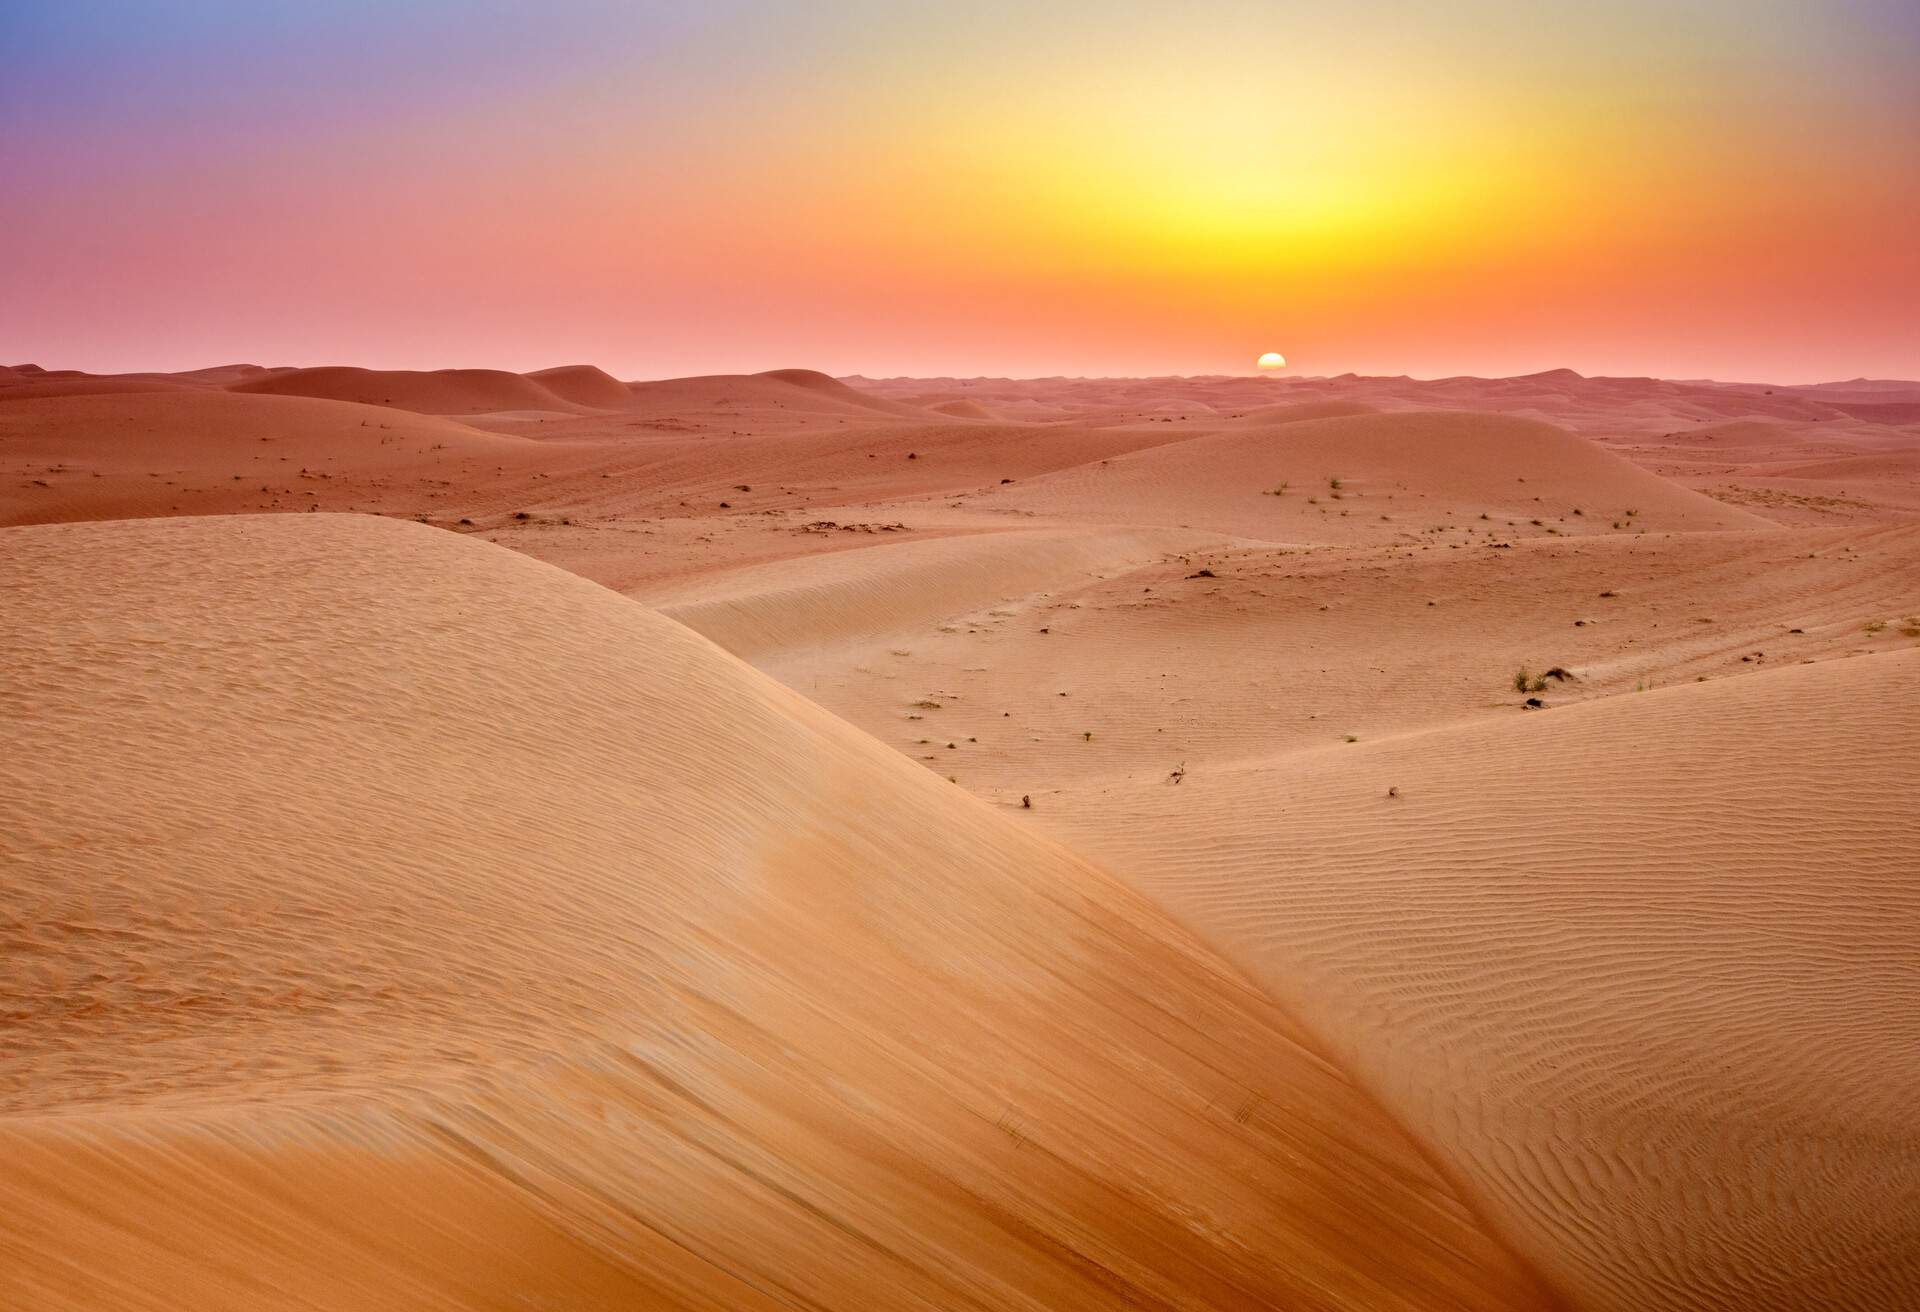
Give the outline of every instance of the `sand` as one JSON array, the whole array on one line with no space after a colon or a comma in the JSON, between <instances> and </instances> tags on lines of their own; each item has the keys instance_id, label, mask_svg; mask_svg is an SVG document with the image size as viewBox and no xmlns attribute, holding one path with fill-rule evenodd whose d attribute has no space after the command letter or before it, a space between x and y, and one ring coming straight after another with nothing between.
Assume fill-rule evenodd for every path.
<instances>
[{"instance_id":1,"label":"sand","mask_svg":"<svg viewBox=\"0 0 1920 1312\"><path fill-rule=\"evenodd\" d=\"M425 372L362 369L353 367L330 366L291 370L231 384L229 389L239 393L310 397L398 408L429 414L464 414L507 410L564 413L577 407L535 378L498 370L454 369ZM563 373L562 386L576 391L593 380Z\"/></svg>"},{"instance_id":2,"label":"sand","mask_svg":"<svg viewBox=\"0 0 1920 1312\"><path fill-rule=\"evenodd\" d=\"M1875 379L1801 388L1544 373L1516 379L834 379L804 369L624 383L592 367L406 374L225 365L174 375L0 370L0 525L5 767L0 772L3 918L0 1209L0 1304L61 1308L488 1306L1904 1308L1920 1300L1920 1153L1912 1122L1920 776L1920 384Z\"/></svg>"},{"instance_id":3,"label":"sand","mask_svg":"<svg viewBox=\"0 0 1920 1312\"><path fill-rule=\"evenodd\" d=\"M1910 1093L1920 1082L1920 981L1913 969L1920 932L1920 698L1920 651L1910 648L1620 696L1489 726L1435 731L1191 773L1176 790L1157 783L1064 800L1050 809L1112 868L1123 869L1251 971L1318 1033L1341 1036L1337 1053L1493 1204L1497 1223L1577 1305L1595 1307L1905 1307L1920 1301L1920 1135Z\"/></svg>"},{"instance_id":4,"label":"sand","mask_svg":"<svg viewBox=\"0 0 1920 1312\"><path fill-rule=\"evenodd\" d=\"M657 1306L1541 1306L1544 1298L1399 1131L1261 996L1147 902L671 623L593 584L444 531L367 517L274 516L54 526L8 532L0 594L37 598L4 629L11 742L1 789L11 944L0 986L13 1035L0 1068L0 1188L11 1222L0 1260L6 1302L37 1307L504 1306L574 1298Z\"/></svg>"}]
</instances>

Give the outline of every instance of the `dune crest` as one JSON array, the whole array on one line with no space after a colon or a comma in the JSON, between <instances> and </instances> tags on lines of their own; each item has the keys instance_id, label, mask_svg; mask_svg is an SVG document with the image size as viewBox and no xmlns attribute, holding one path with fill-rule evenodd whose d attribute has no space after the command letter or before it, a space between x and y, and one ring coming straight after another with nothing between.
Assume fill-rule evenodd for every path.
<instances>
[{"instance_id":1,"label":"dune crest","mask_svg":"<svg viewBox=\"0 0 1920 1312\"><path fill-rule=\"evenodd\" d=\"M525 376L554 394L574 404L596 409L622 409L633 400L629 386L594 366L581 364L532 371Z\"/></svg>"},{"instance_id":2,"label":"dune crest","mask_svg":"<svg viewBox=\"0 0 1920 1312\"><path fill-rule=\"evenodd\" d=\"M263 516L7 529L0 595L36 598L0 630L12 749L0 763L4 922L18 927L0 970L11 1041L0 1055L0 1302L40 1309L603 1305L677 1307L1069 1306L1542 1307L1550 1303L1382 1114L1304 1043L1286 1017L1145 901L661 617L554 568L426 527L361 517Z\"/></svg>"},{"instance_id":3,"label":"dune crest","mask_svg":"<svg viewBox=\"0 0 1920 1312\"><path fill-rule=\"evenodd\" d=\"M323 366L279 372L231 384L230 391L253 394L304 396L396 408L427 414L459 415L503 411L532 411L573 412L580 408L541 383L523 375L488 369L452 369L432 371L376 370L345 366ZM579 379L567 378L562 385L577 386Z\"/></svg>"}]
</instances>

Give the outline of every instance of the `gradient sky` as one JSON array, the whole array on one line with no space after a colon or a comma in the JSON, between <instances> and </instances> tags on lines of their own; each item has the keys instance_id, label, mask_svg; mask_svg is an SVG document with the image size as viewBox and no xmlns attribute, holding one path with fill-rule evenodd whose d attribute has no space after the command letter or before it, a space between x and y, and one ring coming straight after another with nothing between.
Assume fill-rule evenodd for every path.
<instances>
[{"instance_id":1,"label":"gradient sky","mask_svg":"<svg viewBox=\"0 0 1920 1312\"><path fill-rule=\"evenodd\" d=\"M1783 381L1920 374L1920 5L1910 0L1685 0L1115 4L577 0L375 3L370 0L0 0L0 361L103 370L192 367L231 361L524 368L591 360L626 378L806 365L842 375L1240 373L1271 348L1304 373L1508 374L1544 368Z\"/></svg>"}]
</instances>

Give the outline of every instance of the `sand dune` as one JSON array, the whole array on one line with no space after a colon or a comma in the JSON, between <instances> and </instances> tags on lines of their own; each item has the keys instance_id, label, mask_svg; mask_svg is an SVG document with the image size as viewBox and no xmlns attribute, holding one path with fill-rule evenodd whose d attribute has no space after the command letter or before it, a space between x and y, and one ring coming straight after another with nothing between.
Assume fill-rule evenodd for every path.
<instances>
[{"instance_id":1,"label":"sand dune","mask_svg":"<svg viewBox=\"0 0 1920 1312\"><path fill-rule=\"evenodd\" d=\"M433 371L372 370L339 365L282 371L230 385L233 392L310 397L397 408L427 414L457 415L501 411L574 412L578 407L539 382L522 375L487 369L452 369ZM578 386L578 379L570 379L562 385Z\"/></svg>"},{"instance_id":2,"label":"sand dune","mask_svg":"<svg viewBox=\"0 0 1920 1312\"><path fill-rule=\"evenodd\" d=\"M998 420L1002 417L984 405L969 399L958 399L934 404L927 407L931 411L953 417L988 420Z\"/></svg>"},{"instance_id":3,"label":"sand dune","mask_svg":"<svg viewBox=\"0 0 1920 1312\"><path fill-rule=\"evenodd\" d=\"M1905 650L1627 696L1498 724L1347 746L1058 803L1047 814L1192 922L1312 1024L1494 1206L1496 1218L1574 1301L1588 1308L1905 1308L1920 1302L1920 1134L1910 1096L1920 1077L1920 985L1912 969L1919 936L1920 651Z\"/></svg>"},{"instance_id":4,"label":"sand dune","mask_svg":"<svg viewBox=\"0 0 1920 1312\"><path fill-rule=\"evenodd\" d=\"M792 370L624 384L591 367L402 374L224 365L172 375L0 370L0 524L0 566L0 1019L0 1250L0 1305L51 1309L329 1307L1497 1307L1566 1303L1583 1309L1897 1307L1916 1300L1913 980L1920 431L1844 408L1912 404L1920 385L1863 381L1808 389L1544 373L1523 378L856 379ZM1516 669L1569 671L1525 708ZM380 387L377 403L263 391ZM364 510L410 522L260 511Z\"/></svg>"},{"instance_id":5,"label":"sand dune","mask_svg":"<svg viewBox=\"0 0 1920 1312\"><path fill-rule=\"evenodd\" d=\"M1704 491L1722 501L1750 508L1783 522L1802 524L1882 522L1891 512L1900 516L1920 512L1920 429L1832 418L1816 422L1749 418L1636 436L1619 442L1616 449L1650 470Z\"/></svg>"},{"instance_id":6,"label":"sand dune","mask_svg":"<svg viewBox=\"0 0 1920 1312\"><path fill-rule=\"evenodd\" d=\"M1376 413L1377 407L1358 400L1308 400L1257 407L1237 415L1235 422L1245 427L1257 427L1315 419L1348 417Z\"/></svg>"},{"instance_id":7,"label":"sand dune","mask_svg":"<svg viewBox=\"0 0 1920 1312\"><path fill-rule=\"evenodd\" d=\"M272 373L289 371L284 368L269 368L254 364L240 362L231 364L211 366L173 373L170 377L184 381L196 382L205 385L223 387L234 383L263 377Z\"/></svg>"},{"instance_id":8,"label":"sand dune","mask_svg":"<svg viewBox=\"0 0 1920 1312\"><path fill-rule=\"evenodd\" d=\"M49 379L33 375L16 375L13 380L0 380L0 403L26 400L192 390L193 384L154 377L107 375Z\"/></svg>"},{"instance_id":9,"label":"sand dune","mask_svg":"<svg viewBox=\"0 0 1920 1312\"><path fill-rule=\"evenodd\" d=\"M996 500L1049 515L1195 528L1279 541L1372 541L1412 538L1486 515L1481 531L1513 535L1759 527L1765 520L1657 478L1586 440L1546 424L1502 416L1441 412L1412 412L1303 420L1265 429L1211 433L1036 480L996 494Z\"/></svg>"},{"instance_id":10,"label":"sand dune","mask_svg":"<svg viewBox=\"0 0 1920 1312\"><path fill-rule=\"evenodd\" d=\"M646 414L683 420L718 412L733 420L729 431L784 421L792 423L816 422L822 417L873 421L888 416L910 416L925 419L928 415L914 406L865 394L815 371L792 369L745 375L712 375L631 383L634 407Z\"/></svg>"},{"instance_id":11,"label":"sand dune","mask_svg":"<svg viewBox=\"0 0 1920 1312\"><path fill-rule=\"evenodd\" d=\"M973 580L994 539L933 542L911 573L884 566L899 546L757 567L765 596L721 602L731 577L684 585L693 599L672 612L731 646L842 717L1000 804L1016 808L1025 794L1050 817L1087 787L1161 783L1181 764L1195 772L1277 754L1527 713L1514 672L1562 667L1576 676L1541 693L1551 707L1633 693L1639 687L1730 676L1912 643L1899 619L1920 612L1920 523L1879 528L1523 539L1511 548L1258 548L1190 540L1152 562L1106 561L1078 578L1002 571L990 597ZM902 608L881 639L866 612L773 603L857 593L853 570L874 594ZM751 629L735 618L733 605L764 606ZM906 599L881 589L911 578ZM711 612L696 600L706 587L716 598Z\"/></svg>"},{"instance_id":12,"label":"sand dune","mask_svg":"<svg viewBox=\"0 0 1920 1312\"><path fill-rule=\"evenodd\" d=\"M341 508L352 498L378 498L380 486L392 481L440 483L421 492L444 498L456 478L470 488L498 468L552 457L527 442L476 430L450 420L334 401L195 390L42 398L0 404L0 473L0 524L42 523L164 514Z\"/></svg>"},{"instance_id":13,"label":"sand dune","mask_svg":"<svg viewBox=\"0 0 1920 1312\"><path fill-rule=\"evenodd\" d=\"M887 400L853 388L841 381L814 370L799 368L767 370L752 377L789 386L840 403L890 414L919 414L915 407Z\"/></svg>"},{"instance_id":14,"label":"sand dune","mask_svg":"<svg viewBox=\"0 0 1920 1312\"><path fill-rule=\"evenodd\" d=\"M534 371L524 376L562 399L584 407L599 409L621 409L631 402L632 394L627 385L592 365L570 365Z\"/></svg>"},{"instance_id":15,"label":"sand dune","mask_svg":"<svg viewBox=\"0 0 1920 1312\"><path fill-rule=\"evenodd\" d=\"M1540 1307L1545 1299L1370 1102L1299 1040L1289 1021L1146 902L660 617L555 569L426 527L358 517L277 516L68 525L5 531L0 597L33 597L0 630L10 751L0 761L1 922L0 997L11 1039L0 1053L0 1302L34 1309L504 1306L791 1307Z\"/></svg>"},{"instance_id":16,"label":"sand dune","mask_svg":"<svg viewBox=\"0 0 1920 1312\"><path fill-rule=\"evenodd\" d=\"M999 601L1025 597L1051 586L1077 584L1092 574L1121 571L1196 545L1196 535L1164 531L1022 530L883 544L812 557L802 564L787 560L710 576L643 594L648 603L744 659L876 636L924 626Z\"/></svg>"}]
</instances>

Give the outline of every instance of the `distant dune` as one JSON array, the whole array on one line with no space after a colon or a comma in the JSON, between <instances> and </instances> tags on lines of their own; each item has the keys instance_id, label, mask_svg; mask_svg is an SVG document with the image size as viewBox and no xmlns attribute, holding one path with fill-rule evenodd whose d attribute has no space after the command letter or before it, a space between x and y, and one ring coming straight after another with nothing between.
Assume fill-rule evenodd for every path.
<instances>
[{"instance_id":1,"label":"distant dune","mask_svg":"<svg viewBox=\"0 0 1920 1312\"><path fill-rule=\"evenodd\" d=\"M1587 532L1758 527L1766 521L1649 474L1591 442L1548 424L1511 417L1432 411L1311 419L1205 434L1054 475L1007 490L1000 498L1042 513L1206 529L1261 539L1356 541L1414 538L1443 527L1491 532Z\"/></svg>"},{"instance_id":2,"label":"distant dune","mask_svg":"<svg viewBox=\"0 0 1920 1312\"><path fill-rule=\"evenodd\" d=\"M535 380L519 374L483 369L452 369L427 372L360 369L354 367L328 366L293 370L231 384L231 390L242 393L302 396L384 406L430 414L476 414L495 411L539 411L572 412L578 407Z\"/></svg>"},{"instance_id":3,"label":"distant dune","mask_svg":"<svg viewBox=\"0 0 1920 1312\"><path fill-rule=\"evenodd\" d=\"M372 500L388 479L461 478L475 485L505 463L523 467L538 454L524 440L481 432L452 420L336 401L190 389L29 399L0 404L0 456L38 476L0 485L0 524L137 517L180 512L217 513L273 508L300 511L353 494Z\"/></svg>"},{"instance_id":4,"label":"distant dune","mask_svg":"<svg viewBox=\"0 0 1920 1312\"><path fill-rule=\"evenodd\" d=\"M1237 415L1236 422L1245 427L1257 427L1316 419L1346 417L1376 413L1378 408L1362 401L1340 400L1320 400L1290 402L1250 409Z\"/></svg>"},{"instance_id":5,"label":"distant dune","mask_svg":"<svg viewBox=\"0 0 1920 1312\"><path fill-rule=\"evenodd\" d=\"M923 412L912 406L883 399L855 389L840 381L815 370L788 368L762 372L751 377L787 385L835 401L885 413L923 417Z\"/></svg>"},{"instance_id":6,"label":"distant dune","mask_svg":"<svg viewBox=\"0 0 1920 1312\"><path fill-rule=\"evenodd\" d=\"M631 402L632 394L628 386L592 365L571 365L535 371L525 376L554 394L574 404L599 409L621 409Z\"/></svg>"},{"instance_id":7,"label":"distant dune","mask_svg":"<svg viewBox=\"0 0 1920 1312\"><path fill-rule=\"evenodd\" d=\"M858 391L814 370L788 369L745 375L717 375L638 382L631 385L635 406L649 413L682 416L713 410L790 412L847 416L868 420L881 416L928 418L926 412L902 402L891 401Z\"/></svg>"},{"instance_id":8,"label":"distant dune","mask_svg":"<svg viewBox=\"0 0 1920 1312\"><path fill-rule=\"evenodd\" d=\"M933 404L927 408L937 413L954 417L987 420L997 420L1002 417L987 407L971 400L961 399Z\"/></svg>"},{"instance_id":9,"label":"distant dune","mask_svg":"<svg viewBox=\"0 0 1920 1312\"><path fill-rule=\"evenodd\" d=\"M0 380L0 403L36 399L156 392L195 391L194 384L144 376L121 376L111 375L51 378L34 375L15 375L16 381Z\"/></svg>"}]
</instances>

